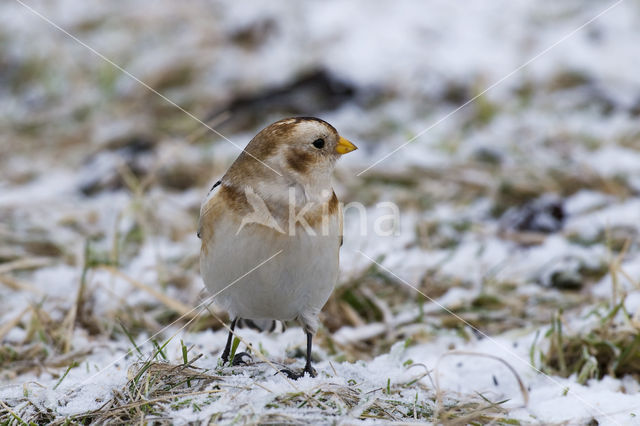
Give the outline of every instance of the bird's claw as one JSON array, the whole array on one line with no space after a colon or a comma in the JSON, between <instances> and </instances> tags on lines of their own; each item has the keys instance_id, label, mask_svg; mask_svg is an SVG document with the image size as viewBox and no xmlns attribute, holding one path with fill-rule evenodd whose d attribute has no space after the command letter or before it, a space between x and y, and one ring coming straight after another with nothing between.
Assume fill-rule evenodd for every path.
<instances>
[{"instance_id":1,"label":"bird's claw","mask_svg":"<svg viewBox=\"0 0 640 426\"><path fill-rule=\"evenodd\" d=\"M303 375L304 373L308 373L310 377L315 378L317 375L317 373L315 369L310 365L307 366L306 365L303 371Z\"/></svg>"},{"instance_id":2,"label":"bird's claw","mask_svg":"<svg viewBox=\"0 0 640 426\"><path fill-rule=\"evenodd\" d=\"M286 375L289 379L293 380L297 380L302 377L307 373L309 376L313 378L317 376L317 372L316 371L312 366L308 365L299 373L297 373L289 369L281 369L280 372Z\"/></svg>"},{"instance_id":3,"label":"bird's claw","mask_svg":"<svg viewBox=\"0 0 640 426\"><path fill-rule=\"evenodd\" d=\"M245 352L236 353L232 361L232 365L235 366L247 365L253 361L252 357L249 353Z\"/></svg>"},{"instance_id":4,"label":"bird's claw","mask_svg":"<svg viewBox=\"0 0 640 426\"><path fill-rule=\"evenodd\" d=\"M278 372L285 374L288 378L292 380L296 380L303 376L303 373L295 373L294 371L284 368L286 369L282 369Z\"/></svg>"}]
</instances>

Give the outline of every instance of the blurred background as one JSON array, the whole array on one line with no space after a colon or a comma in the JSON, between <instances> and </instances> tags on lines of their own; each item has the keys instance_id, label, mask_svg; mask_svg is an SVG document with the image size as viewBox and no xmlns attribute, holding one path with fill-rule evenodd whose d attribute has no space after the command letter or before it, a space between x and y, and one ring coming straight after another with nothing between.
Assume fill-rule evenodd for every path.
<instances>
[{"instance_id":1,"label":"blurred background","mask_svg":"<svg viewBox=\"0 0 640 426\"><path fill-rule=\"evenodd\" d=\"M103 365L129 346L129 339L145 338L185 314L167 333L167 337L194 316L189 310L203 300L195 232L201 200L240 151L201 123L206 123L242 148L263 126L286 116L317 116L328 121L361 149L341 160L335 174L336 191L343 203L358 201L368 207L364 234L357 211L347 212L340 284L324 311L318 345L322 361L368 360L388 352L394 343L411 337L412 345L477 338L479 331L496 337L512 329L526 335L551 324L553 318L584 318L585 312L625 305L622 334L606 337L620 353L633 341L640 299L640 2L566 1L371 2L205 1L9 1L0 4L0 363L0 378L10 384L36 377L57 380L73 358ZM222 312L204 310L187 328L187 336L212 364L223 345ZM559 347L548 339L539 359L542 370L566 377L584 368L583 346ZM621 368L610 354L585 346L600 366L587 377L639 375L638 352ZM381 201L393 201L400 209L399 233L391 237L371 232ZM285 341L290 358L298 356L302 335L270 336L247 334L277 348ZM575 364L558 361L558 350L572 354Z\"/></svg>"}]
</instances>

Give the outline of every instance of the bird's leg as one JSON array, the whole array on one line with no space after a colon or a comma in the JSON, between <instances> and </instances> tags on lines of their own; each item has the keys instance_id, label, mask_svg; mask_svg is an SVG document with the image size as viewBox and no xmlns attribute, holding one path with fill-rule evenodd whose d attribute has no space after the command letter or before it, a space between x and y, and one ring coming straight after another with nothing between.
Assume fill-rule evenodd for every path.
<instances>
[{"instance_id":1,"label":"bird's leg","mask_svg":"<svg viewBox=\"0 0 640 426\"><path fill-rule=\"evenodd\" d=\"M316 377L317 374L314 368L312 367L311 362L312 340L313 335L309 332L306 333L307 337L307 344L306 363L304 368L304 372L308 373L312 377Z\"/></svg>"},{"instance_id":2,"label":"bird's leg","mask_svg":"<svg viewBox=\"0 0 640 426\"><path fill-rule=\"evenodd\" d=\"M224 365L228 362L233 336L233 332L235 328L238 319L237 317L232 320L232 321L230 325L230 329L227 340L226 345L221 357Z\"/></svg>"},{"instance_id":3,"label":"bird's leg","mask_svg":"<svg viewBox=\"0 0 640 426\"><path fill-rule=\"evenodd\" d=\"M312 338L313 336L310 332L306 332L307 338L307 342L306 363L304 368L302 372L296 373L291 370L286 369L279 370L283 373L290 379L296 380L304 376L305 373L307 373L312 377L316 377L317 374L315 369L312 367L311 362Z\"/></svg>"}]
</instances>

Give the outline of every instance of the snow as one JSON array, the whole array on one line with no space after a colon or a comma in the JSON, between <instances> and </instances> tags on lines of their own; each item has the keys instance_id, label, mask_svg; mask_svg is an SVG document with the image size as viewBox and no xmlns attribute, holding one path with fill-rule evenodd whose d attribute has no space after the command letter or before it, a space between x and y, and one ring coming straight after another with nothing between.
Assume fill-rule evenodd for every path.
<instances>
[{"instance_id":1,"label":"snow","mask_svg":"<svg viewBox=\"0 0 640 426\"><path fill-rule=\"evenodd\" d=\"M634 150L617 147L607 146L590 154L585 161L587 165L597 171L599 175L607 177L614 176L623 176L636 174L639 172L638 167L640 163L640 153Z\"/></svg>"},{"instance_id":2,"label":"snow","mask_svg":"<svg viewBox=\"0 0 640 426\"><path fill-rule=\"evenodd\" d=\"M548 320L523 319L521 328L497 332L472 330L470 321L454 330L440 324L443 308L462 318L478 296L495 293L509 306L523 300L528 311L546 315L544 300L565 311L567 329L583 331L598 324L588 313L623 301L632 321L618 313L615 327L638 327L640 307L640 155L638 114L630 111L640 100L640 16L637 2L528 2L523 0L399 2L201 2L109 3L63 0L28 3L145 82L163 82L163 73L187 64L192 73L189 83L159 90L203 120L212 106L224 105L238 95L286 83L309 70L323 68L372 96L320 113L361 149L341 161L336 172L336 191L344 201L365 203L346 210L340 287L361 278L374 262L407 303L394 307L390 318L325 331L314 347L319 377L289 382L256 357L250 367L218 367L217 358L226 340L226 331L182 329L183 321L168 326L162 303L140 287L104 269L90 269L84 278L91 314L101 320L104 336L78 326L72 336L72 348L90 352L60 381L68 364L20 372L1 370L0 400L21 412L31 406L50 409L59 419L98 409L126 385L137 354L114 318L129 315L144 329L134 338L146 357L154 350L149 339L171 339L166 350L171 363L182 364L181 341L203 356L194 365L225 377L221 397L196 396L200 411L187 404L171 411L174 423L203 422L223 412L223 420L260 421L277 398L296 390L310 395L320 389L359 389L360 405L330 420L351 423L392 385L397 399L411 405L417 397L432 408L436 389L454 403L481 396L504 403L505 417L525 423L640 424L640 386L634 376L594 378L581 385L576 378L542 373L529 356L535 338L549 329ZM2 260L32 255L28 241L49 240L61 253L45 265L2 272L26 286L21 292L0 283L0 336L3 344L18 346L32 338L33 311L37 305L60 327L76 302L87 243L94 257L111 262L126 276L191 308L204 300L196 265L200 245L195 235L199 202L239 151L209 132L196 143L186 141L195 127L159 116L171 106L63 35L14 1L0 5L0 51L7 71L1 71L0 200ZM559 230L551 227L531 245L504 236L495 210L507 182L544 196L561 197L565 217ZM118 186L125 158L110 145L133 134L153 134L158 142L146 157L137 159L145 172L154 173L167 164L194 167L195 183L185 190L138 186L137 178ZM305 340L297 325L281 333L264 334L242 329L241 336L279 366L286 365ZM369 354L363 341L402 334L422 336L410 344L402 337L382 354ZM555 272L577 273L586 284L573 294L552 287ZM452 285L419 308L426 277ZM256 46L237 46L232 40L237 33L265 24ZM281 412L293 418L329 422L312 409L281 406ZM399 204L398 224L388 233L378 231L391 211L385 201ZM414 183L373 186L365 180L377 176L405 177ZM13 73L28 75L37 63L43 75L20 88ZM482 354L504 359L524 382L530 396L526 406L514 375L503 363ZM118 252L129 235L134 241L141 220L145 237L127 253ZM227 137L242 146L256 133L243 128ZM615 248L608 237L614 231L630 241L625 252ZM107 187L90 196L78 191L91 182ZM574 73L578 81L558 89L561 74ZM456 111L465 101L491 87L482 98ZM495 112L484 123L479 102ZM513 293L505 293L493 283L512 283ZM479 161L482 151L496 156L491 164ZM26 309L19 326L1 332ZM397 148L401 148L365 173L358 174ZM589 272L600 274L592 285L585 277ZM574 178L566 188L558 173ZM510 315L507 310L495 310L496 319ZM573 31L606 10L584 29ZM540 337L534 348L546 351Z\"/></svg>"}]
</instances>

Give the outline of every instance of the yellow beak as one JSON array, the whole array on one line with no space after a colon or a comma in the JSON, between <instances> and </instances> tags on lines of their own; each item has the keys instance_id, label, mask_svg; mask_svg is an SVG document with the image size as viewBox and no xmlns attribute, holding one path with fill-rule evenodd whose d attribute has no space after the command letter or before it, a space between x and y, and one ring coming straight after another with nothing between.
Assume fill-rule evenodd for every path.
<instances>
[{"instance_id":1,"label":"yellow beak","mask_svg":"<svg viewBox=\"0 0 640 426\"><path fill-rule=\"evenodd\" d=\"M348 140L342 137L340 137L335 149L337 153L343 155L352 151L356 150L357 148L355 145Z\"/></svg>"}]
</instances>

